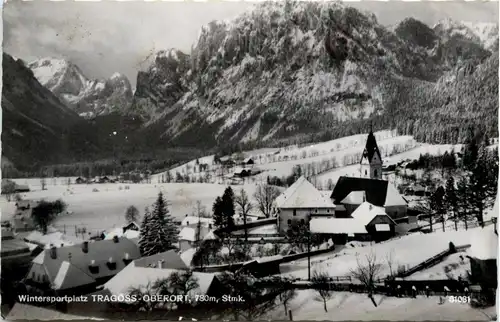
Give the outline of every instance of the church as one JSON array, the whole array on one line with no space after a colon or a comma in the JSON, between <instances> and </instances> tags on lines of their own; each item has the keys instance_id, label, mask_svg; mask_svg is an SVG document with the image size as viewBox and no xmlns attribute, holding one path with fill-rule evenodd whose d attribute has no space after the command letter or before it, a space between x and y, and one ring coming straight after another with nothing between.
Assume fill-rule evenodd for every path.
<instances>
[{"instance_id":1,"label":"church","mask_svg":"<svg viewBox=\"0 0 500 322\"><path fill-rule=\"evenodd\" d=\"M343 176L339 178L330 196L330 198L336 206L336 217L343 217L348 218L362 203L367 202L375 206L384 208L386 212L393 220L405 217L407 216L408 203L401 195L394 186L387 181L382 179L383 159L372 130L370 129L360 163L360 177L351 177Z\"/></svg>"}]
</instances>

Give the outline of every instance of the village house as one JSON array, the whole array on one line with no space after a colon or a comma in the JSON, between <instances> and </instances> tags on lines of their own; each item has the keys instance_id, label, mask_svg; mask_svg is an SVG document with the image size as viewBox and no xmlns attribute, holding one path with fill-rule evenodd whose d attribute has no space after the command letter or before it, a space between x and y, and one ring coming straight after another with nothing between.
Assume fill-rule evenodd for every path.
<instances>
[{"instance_id":1,"label":"village house","mask_svg":"<svg viewBox=\"0 0 500 322\"><path fill-rule=\"evenodd\" d=\"M179 241L179 247L180 251L185 251L191 248L196 247L198 242L205 239L205 236L212 231L212 227L210 223L208 227L202 225L193 227L189 226L185 226L180 230L178 239Z\"/></svg>"},{"instance_id":2,"label":"village house","mask_svg":"<svg viewBox=\"0 0 500 322\"><path fill-rule=\"evenodd\" d=\"M106 283L103 290L98 294L109 295L124 295L129 294L131 289L137 288L141 288L145 290L148 286L150 287L159 280L168 279L174 272L182 273L184 269L173 269L160 265L153 267L142 267L133 262ZM198 287L190 291L189 294L194 304L195 295L206 295L211 297L220 298L227 292L215 273L193 272L193 276L196 280ZM213 305L213 303L198 303L198 305Z\"/></svg>"},{"instance_id":3,"label":"village house","mask_svg":"<svg viewBox=\"0 0 500 322\"><path fill-rule=\"evenodd\" d=\"M82 184L86 183L86 179L81 177L77 177L75 180L75 183L78 184Z\"/></svg>"},{"instance_id":4,"label":"village house","mask_svg":"<svg viewBox=\"0 0 500 322\"><path fill-rule=\"evenodd\" d=\"M20 239L15 238L13 230L6 228L2 228L1 233L1 250L0 252L1 262L4 268L7 266L15 266L18 270L24 266L29 266L32 258L36 253L41 251L41 248L36 245L28 243Z\"/></svg>"},{"instance_id":5,"label":"village house","mask_svg":"<svg viewBox=\"0 0 500 322\"><path fill-rule=\"evenodd\" d=\"M91 242L86 241L79 245L61 247L57 248L53 246L39 254L32 262L31 268L25 279L25 284L36 289L44 291L50 290L56 291L58 295L70 295L87 294L93 292L97 286L102 285L128 265L132 261L140 257L140 253L138 245L129 239L116 237L111 240L106 240Z\"/></svg>"},{"instance_id":6,"label":"village house","mask_svg":"<svg viewBox=\"0 0 500 322\"><path fill-rule=\"evenodd\" d=\"M129 239L138 238L139 236L140 230L140 226L137 222L132 222L124 226L112 229L108 232L104 232L104 239L107 240L111 239L115 237L124 237Z\"/></svg>"},{"instance_id":7,"label":"village house","mask_svg":"<svg viewBox=\"0 0 500 322\"><path fill-rule=\"evenodd\" d=\"M133 264L137 267L147 267L160 268L182 270L187 270L188 267L179 254L174 250L170 250L168 251L149 256L140 258L133 261Z\"/></svg>"},{"instance_id":8,"label":"village house","mask_svg":"<svg viewBox=\"0 0 500 322\"><path fill-rule=\"evenodd\" d=\"M278 214L277 220L278 230L279 234L284 234L295 225L307 223L312 216L327 216L332 217L335 213L335 205L319 191L303 176L293 184L279 196L275 199L275 204Z\"/></svg>"},{"instance_id":9,"label":"village house","mask_svg":"<svg viewBox=\"0 0 500 322\"><path fill-rule=\"evenodd\" d=\"M37 207L39 203L38 201L28 200L23 200L16 202L16 210L11 220L11 222L14 232L26 232L35 230L36 226L33 220L32 215L33 209Z\"/></svg>"}]
</instances>

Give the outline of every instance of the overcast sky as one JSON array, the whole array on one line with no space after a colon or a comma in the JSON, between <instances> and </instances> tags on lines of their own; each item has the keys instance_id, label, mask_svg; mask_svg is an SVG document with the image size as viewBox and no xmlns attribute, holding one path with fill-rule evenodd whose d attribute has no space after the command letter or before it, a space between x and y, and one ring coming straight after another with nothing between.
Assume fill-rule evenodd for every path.
<instances>
[{"instance_id":1,"label":"overcast sky","mask_svg":"<svg viewBox=\"0 0 500 322\"><path fill-rule=\"evenodd\" d=\"M141 63L150 54L162 49L177 48L187 52L195 41L202 26L213 20L231 19L256 4L251 2L146 2L142 1L126 2L113 1L87 2L64 1L62 2L37 0L28 2L15 0L4 4L4 50L8 53L28 61L44 57L66 58L77 64L89 78L107 78L117 71L125 73L135 86L137 70L145 66ZM431 25L442 19L448 18L476 22L498 22L498 2L400 2L362 1L348 4L375 13L380 23L387 25L392 25L407 17L411 16Z\"/></svg>"}]
</instances>

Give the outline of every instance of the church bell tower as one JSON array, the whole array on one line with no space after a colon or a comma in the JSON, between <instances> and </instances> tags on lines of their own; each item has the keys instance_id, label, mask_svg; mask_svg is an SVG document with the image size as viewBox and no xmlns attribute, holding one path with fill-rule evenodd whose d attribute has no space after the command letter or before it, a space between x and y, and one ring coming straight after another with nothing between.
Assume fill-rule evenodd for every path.
<instances>
[{"instance_id":1,"label":"church bell tower","mask_svg":"<svg viewBox=\"0 0 500 322\"><path fill-rule=\"evenodd\" d=\"M360 172L361 178L366 178L373 179L382 180L382 157L372 130L372 126L370 126L370 131L367 138L366 144L360 163Z\"/></svg>"}]
</instances>

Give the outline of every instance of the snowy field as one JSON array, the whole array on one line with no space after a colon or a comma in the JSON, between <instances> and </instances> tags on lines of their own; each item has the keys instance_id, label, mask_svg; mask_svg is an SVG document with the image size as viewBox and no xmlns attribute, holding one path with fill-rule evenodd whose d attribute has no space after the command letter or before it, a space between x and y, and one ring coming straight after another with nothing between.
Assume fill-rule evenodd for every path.
<instances>
[{"instance_id":1,"label":"snowy field","mask_svg":"<svg viewBox=\"0 0 500 322\"><path fill-rule=\"evenodd\" d=\"M327 303L327 313L324 309L322 301L317 300L317 293L311 290L297 291L297 296L291 300L289 305L293 315L293 320L338 321L358 320L365 321L387 320L392 321L493 321L496 316L496 307L480 310L472 308L468 305L445 303L440 306L438 297L424 297L420 296L415 299L390 297L379 295L373 296L378 306L376 308L366 294L360 294L344 292L335 292L333 296ZM283 320L287 319L282 305L273 312L269 314L268 319L273 320Z\"/></svg>"},{"instance_id":2,"label":"snowy field","mask_svg":"<svg viewBox=\"0 0 500 322\"><path fill-rule=\"evenodd\" d=\"M427 153L431 155L437 155L442 154L446 151L450 152L451 150L458 151L461 149L462 145L439 145L423 144L419 144L419 146L408 151L384 158L384 164L387 165L396 164L401 161L407 160L408 159L413 160L418 159L421 154L423 155ZM335 184L340 176L359 176L359 165L355 164L350 166L342 167L326 172L316 176L316 180L326 182L331 178L334 184ZM379 142L379 147L381 144Z\"/></svg>"},{"instance_id":3,"label":"snowy field","mask_svg":"<svg viewBox=\"0 0 500 322\"><path fill-rule=\"evenodd\" d=\"M476 228L466 231L457 231L437 232L430 234L415 233L380 243L374 243L370 246L350 248L345 248L339 251L335 254L316 259L310 263L312 266L311 271L316 271L325 272L332 276L346 276L351 275L351 270L357 268L357 257L363 265L367 256L373 252L376 256L377 260L382 266L379 278L383 278L389 275L390 270L387 263L386 258L392 254L393 270L397 270L398 265L404 265L408 268L417 264L445 250L449 247L449 242L453 242L457 246L465 245L471 243L471 238L478 233L482 233L481 228ZM288 272L282 274L284 275L300 278L307 278L308 273L307 268L307 259L297 261L283 270ZM490 231L493 226L491 225L484 229Z\"/></svg>"},{"instance_id":4,"label":"snowy field","mask_svg":"<svg viewBox=\"0 0 500 322\"><path fill-rule=\"evenodd\" d=\"M61 198L68 204L68 210L71 214L58 217L53 225L60 227L65 225L70 227L69 232L76 225L80 227L86 227L89 232L101 231L119 226L124 224L124 214L127 207L133 204L142 214L146 206L151 206L155 201L159 191L163 191L166 198L170 203L170 212L174 218L181 220L187 214L192 214L197 201L201 201L202 205L206 207L207 211L211 211L213 203L217 197L222 195L226 186L214 184L184 183L156 184L114 184L71 185L69 192L67 185L47 186L47 190L36 190L22 194L23 198L37 200L41 199L54 200ZM15 202L7 203L3 197L0 203L2 214L2 220L8 220L15 210ZM252 200L256 185L248 184L244 185L232 186L236 195L243 187ZM129 190L125 190L124 186L130 186ZM92 190L98 188L98 193Z\"/></svg>"}]
</instances>

